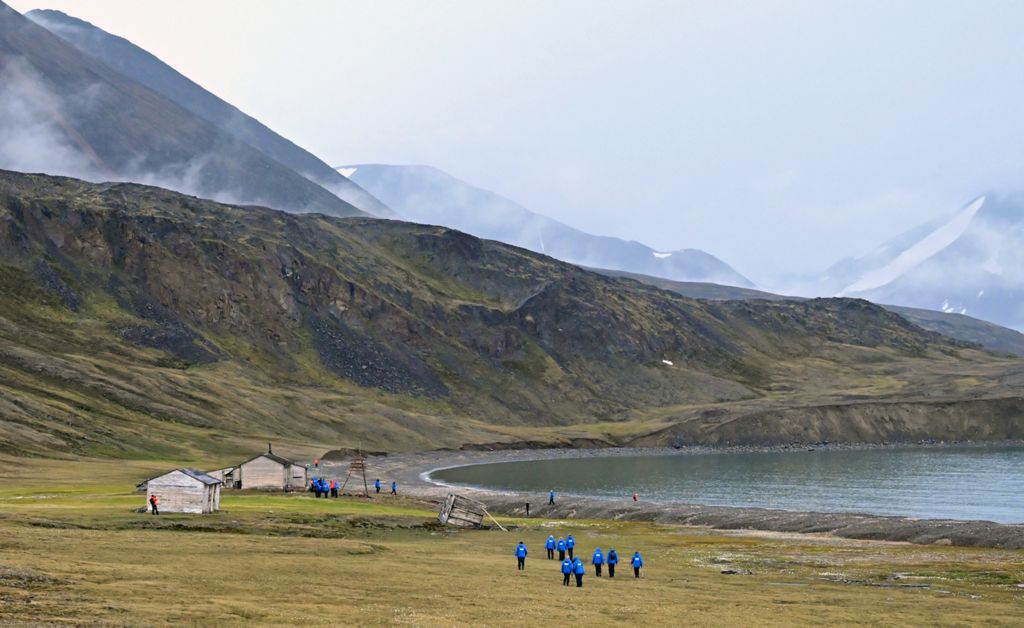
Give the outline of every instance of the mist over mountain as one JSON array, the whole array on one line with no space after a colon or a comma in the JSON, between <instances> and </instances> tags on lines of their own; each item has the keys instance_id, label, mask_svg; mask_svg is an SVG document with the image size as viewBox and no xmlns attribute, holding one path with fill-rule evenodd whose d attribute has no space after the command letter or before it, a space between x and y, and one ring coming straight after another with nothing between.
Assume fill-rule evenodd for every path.
<instances>
[{"instance_id":1,"label":"mist over mountain","mask_svg":"<svg viewBox=\"0 0 1024 628\"><path fill-rule=\"evenodd\" d=\"M408 220L451 227L482 238L491 239L546 254L561 260L584 266L627 271L684 281L703 281L753 288L752 283L721 260L701 250L689 249L659 252L641 243L613 237L592 235L531 211L511 200L460 180L436 168L418 165L412 166L361 164L339 167L340 171L381 199Z\"/></svg>"},{"instance_id":2,"label":"mist over mountain","mask_svg":"<svg viewBox=\"0 0 1024 628\"><path fill-rule=\"evenodd\" d=\"M87 22L58 11L37 9L26 13L25 17L45 28L79 50L98 59L118 72L158 93L212 124L222 131L261 151L286 166L308 178L360 209L378 216L394 216L393 212L378 200L315 156L197 84L142 48L123 38L107 32Z\"/></svg>"},{"instance_id":3,"label":"mist over mountain","mask_svg":"<svg viewBox=\"0 0 1024 628\"><path fill-rule=\"evenodd\" d=\"M970 315L1016 329L1024 329L1024 196L988 194L975 199L954 213L932 221L890 240L877 249L860 258L839 262L827 271L815 292L867 298L874 301Z\"/></svg>"},{"instance_id":4,"label":"mist over mountain","mask_svg":"<svg viewBox=\"0 0 1024 628\"><path fill-rule=\"evenodd\" d=\"M68 175L90 180L127 180L156 185L225 202L263 205L294 212L317 212L335 216L360 215L361 210L257 149L70 44L0 2L0 168Z\"/></svg>"}]
</instances>

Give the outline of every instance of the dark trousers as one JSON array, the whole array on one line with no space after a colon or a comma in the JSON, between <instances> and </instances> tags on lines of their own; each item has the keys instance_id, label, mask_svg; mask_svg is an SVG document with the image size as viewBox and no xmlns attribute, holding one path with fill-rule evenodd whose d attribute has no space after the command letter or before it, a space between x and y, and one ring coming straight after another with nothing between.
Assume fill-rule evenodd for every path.
<instances>
[{"instance_id":1,"label":"dark trousers","mask_svg":"<svg viewBox=\"0 0 1024 628\"><path fill-rule=\"evenodd\" d=\"M576 584L577 587L580 588L584 585L582 584L583 580L583 574L577 574L579 573L575 574Z\"/></svg>"},{"instance_id":2,"label":"dark trousers","mask_svg":"<svg viewBox=\"0 0 1024 628\"><path fill-rule=\"evenodd\" d=\"M602 566L601 564L597 564L595 565L596 571L596 575L597 577L601 577L602 573Z\"/></svg>"},{"instance_id":3,"label":"dark trousers","mask_svg":"<svg viewBox=\"0 0 1024 628\"><path fill-rule=\"evenodd\" d=\"M564 574L563 575L563 586L569 586L570 582L571 575L570 573L566 573Z\"/></svg>"},{"instance_id":4,"label":"dark trousers","mask_svg":"<svg viewBox=\"0 0 1024 628\"><path fill-rule=\"evenodd\" d=\"M639 578L640 570L640 568L638 567L634 567L634 572L635 578Z\"/></svg>"},{"instance_id":5,"label":"dark trousers","mask_svg":"<svg viewBox=\"0 0 1024 628\"><path fill-rule=\"evenodd\" d=\"M608 566L609 577L614 579L615 567L616 565L613 563L609 563Z\"/></svg>"},{"instance_id":6,"label":"dark trousers","mask_svg":"<svg viewBox=\"0 0 1024 628\"><path fill-rule=\"evenodd\" d=\"M560 561L564 561L565 559L566 554L564 550L559 550L559 556L558 560Z\"/></svg>"},{"instance_id":7,"label":"dark trousers","mask_svg":"<svg viewBox=\"0 0 1024 628\"><path fill-rule=\"evenodd\" d=\"M547 556L549 560L553 560L554 558L554 549L547 549Z\"/></svg>"},{"instance_id":8,"label":"dark trousers","mask_svg":"<svg viewBox=\"0 0 1024 628\"><path fill-rule=\"evenodd\" d=\"M335 498L339 497L338 496L338 491L337 487L331 489L331 496Z\"/></svg>"},{"instance_id":9,"label":"dark trousers","mask_svg":"<svg viewBox=\"0 0 1024 628\"><path fill-rule=\"evenodd\" d=\"M154 515L158 515L159 513L158 508L156 504L151 504L152 508L152 514Z\"/></svg>"},{"instance_id":10,"label":"dark trousers","mask_svg":"<svg viewBox=\"0 0 1024 628\"><path fill-rule=\"evenodd\" d=\"M570 559L574 558L574 552L573 548L568 548L568 555Z\"/></svg>"},{"instance_id":11,"label":"dark trousers","mask_svg":"<svg viewBox=\"0 0 1024 628\"><path fill-rule=\"evenodd\" d=\"M392 495L397 495L397 493L396 489L392 489L390 493Z\"/></svg>"},{"instance_id":12,"label":"dark trousers","mask_svg":"<svg viewBox=\"0 0 1024 628\"><path fill-rule=\"evenodd\" d=\"M549 505L554 505L555 503L555 501L553 497L549 497Z\"/></svg>"},{"instance_id":13,"label":"dark trousers","mask_svg":"<svg viewBox=\"0 0 1024 628\"><path fill-rule=\"evenodd\" d=\"M377 486L378 487L375 487L376 492L378 495L381 491L381 487Z\"/></svg>"},{"instance_id":14,"label":"dark trousers","mask_svg":"<svg viewBox=\"0 0 1024 628\"><path fill-rule=\"evenodd\" d=\"M318 489L316 489L315 492L315 496L316 498L320 498L321 496L321 491Z\"/></svg>"},{"instance_id":15,"label":"dark trousers","mask_svg":"<svg viewBox=\"0 0 1024 628\"><path fill-rule=\"evenodd\" d=\"M525 557L517 557L518 565L518 569L522 571L525 567Z\"/></svg>"}]
</instances>

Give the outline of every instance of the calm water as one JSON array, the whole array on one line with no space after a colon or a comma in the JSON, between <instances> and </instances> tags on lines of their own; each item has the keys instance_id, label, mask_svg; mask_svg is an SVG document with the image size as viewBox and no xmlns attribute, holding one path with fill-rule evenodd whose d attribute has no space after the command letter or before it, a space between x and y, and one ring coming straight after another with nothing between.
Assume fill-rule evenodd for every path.
<instances>
[{"instance_id":1,"label":"calm water","mask_svg":"<svg viewBox=\"0 0 1024 628\"><path fill-rule=\"evenodd\" d=\"M447 483L499 489L537 492L538 505L545 502L549 487L558 492L604 498L629 499L635 489L642 500L772 508L801 511L857 512L930 518L982 519L1001 522L1024 522L1024 447L960 447L956 448L883 449L584 458L476 465L434 472L433 479Z\"/></svg>"}]
</instances>

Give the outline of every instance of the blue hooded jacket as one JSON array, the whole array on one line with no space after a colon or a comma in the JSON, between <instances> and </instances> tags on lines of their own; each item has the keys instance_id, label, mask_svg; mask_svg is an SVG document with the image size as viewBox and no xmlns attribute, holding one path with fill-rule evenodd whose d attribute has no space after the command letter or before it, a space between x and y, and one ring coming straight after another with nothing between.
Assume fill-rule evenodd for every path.
<instances>
[{"instance_id":1,"label":"blue hooded jacket","mask_svg":"<svg viewBox=\"0 0 1024 628\"><path fill-rule=\"evenodd\" d=\"M526 547L522 542L515 548L515 556L519 558L525 558L528 552Z\"/></svg>"},{"instance_id":2,"label":"blue hooded jacket","mask_svg":"<svg viewBox=\"0 0 1024 628\"><path fill-rule=\"evenodd\" d=\"M574 561L574 568L575 574L580 575L585 574L585 567L581 559L577 557Z\"/></svg>"},{"instance_id":3,"label":"blue hooded jacket","mask_svg":"<svg viewBox=\"0 0 1024 628\"><path fill-rule=\"evenodd\" d=\"M381 483L379 479L376 479L374 485L376 489L380 489L381 487Z\"/></svg>"},{"instance_id":4,"label":"blue hooded jacket","mask_svg":"<svg viewBox=\"0 0 1024 628\"><path fill-rule=\"evenodd\" d=\"M636 552L632 558L631 563L633 567L643 567L643 561L641 556L639 552Z\"/></svg>"},{"instance_id":5,"label":"blue hooded jacket","mask_svg":"<svg viewBox=\"0 0 1024 628\"><path fill-rule=\"evenodd\" d=\"M606 562L611 565L614 565L618 563L618 555L615 549L611 549L608 553Z\"/></svg>"},{"instance_id":6,"label":"blue hooded jacket","mask_svg":"<svg viewBox=\"0 0 1024 628\"><path fill-rule=\"evenodd\" d=\"M566 541L560 538L557 543L557 547L558 551L562 552L566 551L567 547Z\"/></svg>"},{"instance_id":7,"label":"blue hooded jacket","mask_svg":"<svg viewBox=\"0 0 1024 628\"><path fill-rule=\"evenodd\" d=\"M553 536L549 536L546 542L545 548L553 550L556 546L555 539Z\"/></svg>"},{"instance_id":8,"label":"blue hooded jacket","mask_svg":"<svg viewBox=\"0 0 1024 628\"><path fill-rule=\"evenodd\" d=\"M604 562L604 557L602 552L600 548L597 548L593 554L592 564L597 565L602 565Z\"/></svg>"},{"instance_id":9,"label":"blue hooded jacket","mask_svg":"<svg viewBox=\"0 0 1024 628\"><path fill-rule=\"evenodd\" d=\"M561 568L562 574L572 574L574 566L572 560L566 559L562 563Z\"/></svg>"},{"instance_id":10,"label":"blue hooded jacket","mask_svg":"<svg viewBox=\"0 0 1024 628\"><path fill-rule=\"evenodd\" d=\"M574 548L575 544L575 541L572 535L569 535L566 540L566 544L567 548Z\"/></svg>"}]
</instances>

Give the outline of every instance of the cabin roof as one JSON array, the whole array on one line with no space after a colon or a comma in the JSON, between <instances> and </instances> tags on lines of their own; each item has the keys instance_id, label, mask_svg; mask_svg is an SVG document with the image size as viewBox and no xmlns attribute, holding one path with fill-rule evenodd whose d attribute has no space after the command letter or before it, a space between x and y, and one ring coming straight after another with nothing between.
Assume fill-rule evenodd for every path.
<instances>
[{"instance_id":1,"label":"cabin roof","mask_svg":"<svg viewBox=\"0 0 1024 628\"><path fill-rule=\"evenodd\" d=\"M262 457L265 457L283 466L291 466L297 464L293 462L270 452L264 452L239 463L238 467Z\"/></svg>"},{"instance_id":2,"label":"cabin roof","mask_svg":"<svg viewBox=\"0 0 1024 628\"><path fill-rule=\"evenodd\" d=\"M204 473L194 469L188 468L178 468L157 475L141 482L136 486L140 487L155 479L168 475L177 471L182 473L206 485L218 484L222 484L223 482Z\"/></svg>"}]
</instances>

